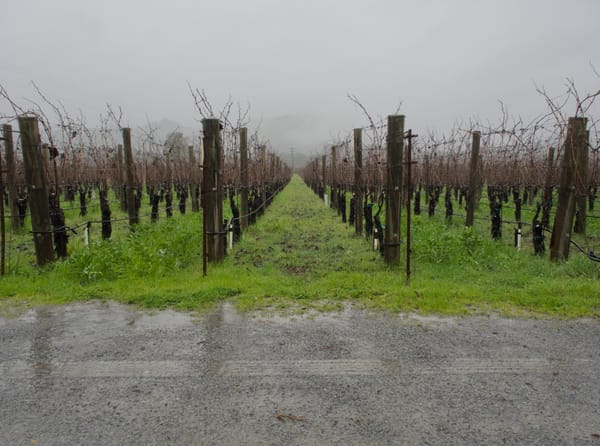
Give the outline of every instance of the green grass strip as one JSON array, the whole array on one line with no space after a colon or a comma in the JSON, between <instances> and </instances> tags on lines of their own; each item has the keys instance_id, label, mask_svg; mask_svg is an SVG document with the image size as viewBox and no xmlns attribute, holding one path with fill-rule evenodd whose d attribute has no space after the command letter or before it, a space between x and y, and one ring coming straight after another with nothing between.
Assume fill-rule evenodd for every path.
<instances>
[{"instance_id":1,"label":"green grass strip","mask_svg":"<svg viewBox=\"0 0 600 446\"><path fill-rule=\"evenodd\" d=\"M248 229L240 242L221 264L209 265L208 277L201 275L201 221L197 213L141 226L134 234L118 242L97 242L88 248L81 246L68 259L41 270L30 266L0 280L0 313L9 314L16 308L44 304L57 304L94 299L109 299L150 308L172 308L184 311L202 311L228 299L243 311L257 310L294 313L312 310L324 311L339 310L349 303L358 308L427 314L463 315L496 313L505 316L532 317L600 317L600 265L574 253L568 262L558 264L533 256L529 250L518 251L504 243L492 241L486 231L466 230L459 224L446 225L422 215L413 217L413 276L409 285L405 284L404 265L390 269L371 248L371 243L348 226L295 176L255 225Z\"/></svg>"}]
</instances>

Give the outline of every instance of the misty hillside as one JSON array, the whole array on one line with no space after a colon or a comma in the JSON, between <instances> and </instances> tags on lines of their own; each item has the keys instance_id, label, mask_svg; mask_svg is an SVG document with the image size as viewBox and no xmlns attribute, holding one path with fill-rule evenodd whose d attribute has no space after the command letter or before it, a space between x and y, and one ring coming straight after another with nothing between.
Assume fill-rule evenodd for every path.
<instances>
[{"instance_id":1,"label":"misty hillside","mask_svg":"<svg viewBox=\"0 0 600 446\"><path fill-rule=\"evenodd\" d=\"M300 153L294 150L293 162L292 159L292 155L290 151L281 153L278 154L284 162L289 166L295 169L300 169L304 167L311 159L311 155Z\"/></svg>"},{"instance_id":2,"label":"misty hillside","mask_svg":"<svg viewBox=\"0 0 600 446\"><path fill-rule=\"evenodd\" d=\"M291 167L298 169L304 167L312 156L322 148L315 143L312 131L319 127L319 121L316 117L292 115L287 115L264 120L259 129L259 134L266 139L274 152L279 154L283 161ZM201 127L200 123L197 128L182 125L173 120L164 118L159 121L150 124L154 130L158 141L164 142L169 134L174 131L181 132L190 144L197 145ZM291 148L295 149L292 161Z\"/></svg>"}]
</instances>

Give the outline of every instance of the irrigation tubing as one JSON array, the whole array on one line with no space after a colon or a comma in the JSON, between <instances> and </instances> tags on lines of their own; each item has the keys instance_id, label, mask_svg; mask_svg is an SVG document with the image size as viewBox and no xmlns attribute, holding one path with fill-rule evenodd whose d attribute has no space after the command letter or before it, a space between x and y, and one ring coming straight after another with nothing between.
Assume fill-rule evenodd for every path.
<instances>
[{"instance_id":1,"label":"irrigation tubing","mask_svg":"<svg viewBox=\"0 0 600 446\"><path fill-rule=\"evenodd\" d=\"M243 216L240 216L236 218L232 218L231 221L239 220L243 218L248 217L255 214L256 213L265 206L266 206L267 202L277 195L285 186L286 185L282 186L274 192L265 200L263 202L257 209L255 209L247 214Z\"/></svg>"},{"instance_id":2,"label":"irrigation tubing","mask_svg":"<svg viewBox=\"0 0 600 446\"><path fill-rule=\"evenodd\" d=\"M570 240L570 243L576 247L581 253L588 257L592 261L600 263L600 257L591 250L587 252L573 240Z\"/></svg>"},{"instance_id":3,"label":"irrigation tubing","mask_svg":"<svg viewBox=\"0 0 600 446\"><path fill-rule=\"evenodd\" d=\"M110 222L112 223L125 221L129 220L129 217L124 217L122 218L106 220L88 220L74 226L66 226L59 227L49 231L29 231L29 233L34 234L54 234L55 232L64 231L62 230L70 231L76 234L76 229L86 226L90 224L100 224ZM244 216L247 217L256 213L266 205L268 200L272 199L276 195L286 186L284 185L279 188L274 192L256 209ZM140 218L147 218L152 216L152 213L138 216ZM232 221L237 220L243 218L241 217L231 219Z\"/></svg>"},{"instance_id":4,"label":"irrigation tubing","mask_svg":"<svg viewBox=\"0 0 600 446\"><path fill-rule=\"evenodd\" d=\"M577 250L583 254L592 261L600 263L600 256L594 253L594 251L590 250L587 252L578 244L573 240L571 238L570 243L575 246ZM513 221L501 220L501 223L506 224L520 224L529 226L533 226L533 224L526 222L519 222ZM474 219L479 220L489 221L489 219L481 217L474 217ZM466 218L466 215L456 214L452 214L452 216ZM544 231L550 233L553 232L544 227Z\"/></svg>"}]
</instances>

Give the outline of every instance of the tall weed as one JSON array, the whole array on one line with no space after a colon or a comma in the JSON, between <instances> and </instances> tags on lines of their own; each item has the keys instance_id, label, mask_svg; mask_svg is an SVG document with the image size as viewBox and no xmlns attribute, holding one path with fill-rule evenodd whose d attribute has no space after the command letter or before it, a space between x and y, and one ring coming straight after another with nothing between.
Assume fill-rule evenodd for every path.
<instances>
[{"instance_id":1,"label":"tall weed","mask_svg":"<svg viewBox=\"0 0 600 446\"><path fill-rule=\"evenodd\" d=\"M57 265L58 269L77 279L82 283L88 283L100 280L113 280L130 276L141 277L148 275L165 275L187 267L199 259L201 252L201 227L196 216L188 216L177 219L166 219L154 224L138 225L135 231L120 243L114 243L110 241L99 241L92 243L89 247L79 250L71 255L68 260Z\"/></svg>"}]
</instances>

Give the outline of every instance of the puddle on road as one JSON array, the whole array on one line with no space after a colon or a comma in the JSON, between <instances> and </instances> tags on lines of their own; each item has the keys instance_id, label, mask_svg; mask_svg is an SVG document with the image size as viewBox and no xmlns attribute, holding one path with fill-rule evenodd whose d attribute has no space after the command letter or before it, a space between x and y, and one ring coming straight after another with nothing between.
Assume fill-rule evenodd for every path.
<instances>
[{"instance_id":1,"label":"puddle on road","mask_svg":"<svg viewBox=\"0 0 600 446\"><path fill-rule=\"evenodd\" d=\"M408 313L404 313L399 315L399 319L409 321L414 321L420 324L425 325L432 327L447 326L455 326L457 323L457 318L453 317L446 317L430 315L423 315Z\"/></svg>"},{"instance_id":2,"label":"puddle on road","mask_svg":"<svg viewBox=\"0 0 600 446\"><path fill-rule=\"evenodd\" d=\"M189 327L197 324L198 319L187 313L181 313L171 310L164 310L160 311L147 313L141 313L138 318L134 320L133 324L140 329L177 329Z\"/></svg>"},{"instance_id":3,"label":"puddle on road","mask_svg":"<svg viewBox=\"0 0 600 446\"><path fill-rule=\"evenodd\" d=\"M31 344L30 355L34 377L38 379L42 378L50 374L53 369L53 361L55 358L55 349L52 342L52 333L55 323L53 315L49 307L42 307L35 309L34 313L35 327Z\"/></svg>"},{"instance_id":4,"label":"puddle on road","mask_svg":"<svg viewBox=\"0 0 600 446\"><path fill-rule=\"evenodd\" d=\"M10 328L0 353L0 376L9 379L31 379L34 388L49 389L48 383L65 378L162 378L212 376L262 376L295 374L311 376L382 374L393 372L397 374L442 373L466 374L479 373L504 373L552 371L559 367L565 368L574 362L555 364L542 355L525 357L521 345L510 340L504 342L505 350L492 359L486 358L472 349L473 345L482 346L485 357L499 345L494 339L488 346L481 344L482 337L489 332L490 319L486 318L451 318L410 314L392 315L355 310L349 304L339 313L318 313L314 315L241 314L229 303L221 305L210 314L199 316L167 310L150 312L115 303L94 302L57 307L39 307L9 322ZM457 354L457 362L448 361L447 352L441 348L437 353L440 364L431 364L418 354L423 348L422 342L435 342L428 349L434 351L437 347L437 336L445 336L445 328L464 324L473 328L460 333L467 339L466 347ZM376 353L380 343L374 341L374 334L380 333L385 343L399 331L419 339L417 344L392 350L396 356L395 362L382 362L381 357L387 358L387 353ZM517 324L505 321L523 333L540 322L523 321ZM501 319L492 323L499 332L512 332ZM418 359L416 365L406 368L403 354ZM468 331L475 331L477 342L472 342ZM538 337L543 346L546 337ZM398 341L410 340L399 335ZM547 324L553 334L553 324Z\"/></svg>"},{"instance_id":5,"label":"puddle on road","mask_svg":"<svg viewBox=\"0 0 600 446\"><path fill-rule=\"evenodd\" d=\"M302 321L306 321L329 322L333 324L340 323L345 323L349 321L358 314L362 313L358 310L354 309L350 303L344 303L341 311L330 311L324 312L312 309L307 309L297 313L292 310L287 311L267 310L258 311L248 314L251 319L258 322L277 325L285 325L291 323Z\"/></svg>"},{"instance_id":6,"label":"puddle on road","mask_svg":"<svg viewBox=\"0 0 600 446\"><path fill-rule=\"evenodd\" d=\"M172 311L147 311L112 302L89 302L58 306L42 306L31 309L14 319L3 319L0 328L9 330L9 336L0 356L0 370L18 377L30 377L35 387L67 373L70 364L92 364L85 367L76 366L86 371L82 374L93 376L93 364L109 364L99 368L115 374L121 368L134 376L140 370L146 372L145 362L149 360L157 362L155 366L148 366L152 376L162 373L173 374L174 364L178 364L179 358L200 357L205 339L205 328L198 323L198 318L191 314ZM168 361L165 357L171 355L175 357L174 361ZM181 333L181 342L172 343ZM124 367L132 361L135 366Z\"/></svg>"}]
</instances>

